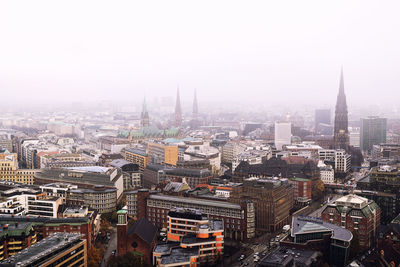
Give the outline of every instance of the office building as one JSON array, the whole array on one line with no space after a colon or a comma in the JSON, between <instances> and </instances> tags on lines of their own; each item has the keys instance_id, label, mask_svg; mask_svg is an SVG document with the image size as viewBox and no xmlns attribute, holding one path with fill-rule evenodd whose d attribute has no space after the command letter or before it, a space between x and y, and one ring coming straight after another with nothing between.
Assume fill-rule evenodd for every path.
<instances>
[{"instance_id":1,"label":"office building","mask_svg":"<svg viewBox=\"0 0 400 267\"><path fill-rule=\"evenodd\" d=\"M366 118L361 119L360 142L360 146L363 151L370 153L374 145L378 145L382 143L386 143L387 118L371 117Z\"/></svg>"},{"instance_id":2,"label":"office building","mask_svg":"<svg viewBox=\"0 0 400 267\"><path fill-rule=\"evenodd\" d=\"M139 166L139 170L143 171L146 167L149 162L149 158L147 153L145 150L137 148L128 148L124 149L124 159L128 161L138 165Z\"/></svg>"},{"instance_id":3,"label":"office building","mask_svg":"<svg viewBox=\"0 0 400 267\"><path fill-rule=\"evenodd\" d=\"M296 216L292 218L290 235L280 242L281 248L288 250L291 249L318 251L322 253L324 261L330 265L328 266L346 266L349 254L350 244L353 238L352 233L348 230L334 224L325 222L319 218L304 216ZM301 253L295 255L302 258ZM299 266L304 266L300 264Z\"/></svg>"},{"instance_id":4,"label":"office building","mask_svg":"<svg viewBox=\"0 0 400 267\"><path fill-rule=\"evenodd\" d=\"M275 122L275 131L274 140L275 148L278 150L282 150L283 145L290 145L291 143L291 139L292 135L291 130L291 123L289 122Z\"/></svg>"},{"instance_id":5,"label":"office building","mask_svg":"<svg viewBox=\"0 0 400 267\"><path fill-rule=\"evenodd\" d=\"M150 160L151 163L170 165L176 166L176 165L178 161L178 146L176 145L161 142L157 142L153 141L155 142L149 142L148 145L148 156Z\"/></svg>"},{"instance_id":6,"label":"office building","mask_svg":"<svg viewBox=\"0 0 400 267\"><path fill-rule=\"evenodd\" d=\"M352 146L356 148L359 148L360 146L360 128L358 127L349 127L349 142L350 146Z\"/></svg>"},{"instance_id":7,"label":"office building","mask_svg":"<svg viewBox=\"0 0 400 267\"><path fill-rule=\"evenodd\" d=\"M293 189L288 180L289 179L267 178L257 178L254 177L243 180L243 186L233 187L233 189L229 201L235 203L239 203L245 200L253 202L255 210L255 226L257 231L274 232L281 229L285 225L289 223L290 217L290 211L293 207Z\"/></svg>"},{"instance_id":8,"label":"office building","mask_svg":"<svg viewBox=\"0 0 400 267\"><path fill-rule=\"evenodd\" d=\"M246 150L246 145L240 143L234 142L227 142L224 146L223 144L221 155L221 161L224 163L231 164L235 157L239 156L238 155Z\"/></svg>"},{"instance_id":9,"label":"office building","mask_svg":"<svg viewBox=\"0 0 400 267\"><path fill-rule=\"evenodd\" d=\"M390 160L399 161L400 159L400 144L391 144L387 143L389 144L377 144L372 146L372 150L371 153L372 159L376 161L385 160Z\"/></svg>"},{"instance_id":10,"label":"office building","mask_svg":"<svg viewBox=\"0 0 400 267\"><path fill-rule=\"evenodd\" d=\"M25 248L29 247L37 242L37 234L33 228L32 223L24 222L22 223L16 223L10 224L6 223L2 223L0 227L0 260L6 259L16 254Z\"/></svg>"},{"instance_id":11,"label":"office building","mask_svg":"<svg viewBox=\"0 0 400 267\"><path fill-rule=\"evenodd\" d=\"M218 259L222 259L224 246L224 232L222 220L211 220L199 210L178 208L169 210L167 220L168 220L167 235L168 243L162 244L156 246L153 253L154 263L158 266L166 267L172 264L182 266L190 265L195 266L203 264L212 265L216 263Z\"/></svg>"},{"instance_id":12,"label":"office building","mask_svg":"<svg viewBox=\"0 0 400 267\"><path fill-rule=\"evenodd\" d=\"M202 213L207 214L209 219L222 219L224 222L225 236L237 240L248 240L255 236L255 227L254 223L255 217L254 204L250 201L243 201L239 204L231 203L220 200L213 200L190 197L174 196L158 194L147 190L136 190L130 192L128 198L128 212L134 212L138 214L138 218L144 216L160 229L167 227L167 214L170 209L175 208L188 208L200 210Z\"/></svg>"},{"instance_id":13,"label":"office building","mask_svg":"<svg viewBox=\"0 0 400 267\"><path fill-rule=\"evenodd\" d=\"M79 234L69 233L57 233L38 242L7 259L0 262L0 266L11 267L46 266L58 266L62 264L65 266L77 266L87 267L87 247L86 240L82 239Z\"/></svg>"},{"instance_id":14,"label":"office building","mask_svg":"<svg viewBox=\"0 0 400 267\"><path fill-rule=\"evenodd\" d=\"M66 183L76 185L81 189L94 189L101 185L108 189L116 189L117 197L118 198L122 195L124 188L124 183L123 174L116 168L108 167L92 166L87 167L73 167L58 169L44 169L39 172L35 173L35 184L39 185L43 185L57 182Z\"/></svg>"},{"instance_id":15,"label":"office building","mask_svg":"<svg viewBox=\"0 0 400 267\"><path fill-rule=\"evenodd\" d=\"M117 188L108 188L102 185L99 185L92 188L84 188L72 189L67 192L67 205L74 206L86 206L92 209L96 210L100 213L110 213L116 210L117 202Z\"/></svg>"},{"instance_id":16,"label":"office building","mask_svg":"<svg viewBox=\"0 0 400 267\"><path fill-rule=\"evenodd\" d=\"M349 194L338 199L333 203L329 203L321 213L321 217L323 221L334 224L357 234L361 249L368 249L375 243L377 228L380 224L380 213L381 211L377 204L373 201L353 194Z\"/></svg>"},{"instance_id":17,"label":"office building","mask_svg":"<svg viewBox=\"0 0 400 267\"><path fill-rule=\"evenodd\" d=\"M319 159L321 161L334 167L335 173L348 173L351 169L351 155L346 152L345 150L341 149L323 149L318 151Z\"/></svg>"},{"instance_id":18,"label":"office building","mask_svg":"<svg viewBox=\"0 0 400 267\"><path fill-rule=\"evenodd\" d=\"M348 120L348 113L345 93L344 89L343 68L341 71L340 83L335 110L334 131L334 149L343 149L347 151L349 148L349 143Z\"/></svg>"}]
</instances>

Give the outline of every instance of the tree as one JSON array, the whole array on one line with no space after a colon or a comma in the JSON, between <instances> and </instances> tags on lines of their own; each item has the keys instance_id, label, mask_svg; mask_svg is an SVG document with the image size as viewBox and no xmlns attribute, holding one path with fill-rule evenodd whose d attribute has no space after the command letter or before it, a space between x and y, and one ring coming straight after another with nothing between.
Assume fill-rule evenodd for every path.
<instances>
[{"instance_id":1,"label":"tree","mask_svg":"<svg viewBox=\"0 0 400 267\"><path fill-rule=\"evenodd\" d=\"M94 246L92 246L88 251L88 267L97 267L99 266L99 262L101 262L102 258L101 254L99 249L98 249Z\"/></svg>"},{"instance_id":2,"label":"tree","mask_svg":"<svg viewBox=\"0 0 400 267\"><path fill-rule=\"evenodd\" d=\"M107 267L129 267L133 266L142 267L150 267L150 265L143 262L142 258L137 256L136 257L134 253L130 252L129 252L124 255L124 256L111 256L107 264Z\"/></svg>"},{"instance_id":3,"label":"tree","mask_svg":"<svg viewBox=\"0 0 400 267\"><path fill-rule=\"evenodd\" d=\"M324 182L323 184L322 180L318 179L313 185L312 192L312 198L315 200L321 199L323 196L325 188L324 187Z\"/></svg>"}]
</instances>

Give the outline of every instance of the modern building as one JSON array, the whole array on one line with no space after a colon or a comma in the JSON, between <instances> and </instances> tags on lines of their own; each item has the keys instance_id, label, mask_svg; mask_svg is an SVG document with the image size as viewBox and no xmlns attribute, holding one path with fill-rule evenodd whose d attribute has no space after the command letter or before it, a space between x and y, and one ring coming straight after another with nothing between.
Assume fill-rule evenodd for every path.
<instances>
[{"instance_id":1,"label":"modern building","mask_svg":"<svg viewBox=\"0 0 400 267\"><path fill-rule=\"evenodd\" d=\"M38 217L26 216L0 216L0 224L5 225L22 225L27 223L31 224L35 233L34 237L39 241L56 233L78 233L81 237L85 239L89 247L94 244L95 238L98 232L97 230L100 223L98 213L95 211L88 211L87 215L82 217L51 218Z\"/></svg>"},{"instance_id":2,"label":"modern building","mask_svg":"<svg viewBox=\"0 0 400 267\"><path fill-rule=\"evenodd\" d=\"M222 259L224 246L224 232L222 220L211 220L199 210L178 208L168 211L168 219L167 235L168 243L157 245L154 249L153 255L154 259L154 264L161 267L174 266L185 266L212 265L216 263L218 259Z\"/></svg>"},{"instance_id":3,"label":"modern building","mask_svg":"<svg viewBox=\"0 0 400 267\"><path fill-rule=\"evenodd\" d=\"M39 186L39 187L43 193L44 192L48 195L46 196L54 197L58 197L62 199L62 203L65 204L67 200L67 193L69 190L78 189L78 186L70 184L55 182L57 183L52 183Z\"/></svg>"},{"instance_id":4,"label":"modern building","mask_svg":"<svg viewBox=\"0 0 400 267\"><path fill-rule=\"evenodd\" d=\"M37 239L37 235L32 226L32 223L24 222L25 223L6 224L1 224L0 235L0 260L4 260L16 254L22 250L36 243Z\"/></svg>"},{"instance_id":5,"label":"modern building","mask_svg":"<svg viewBox=\"0 0 400 267\"><path fill-rule=\"evenodd\" d=\"M325 262L326 262L331 266L346 266L349 254L349 249L353 236L350 231L334 224L328 223L318 218L303 216L296 216L292 218L290 235L280 242L281 247L287 250L285 253L290 249L309 250L318 251L322 253ZM297 257L302 257L301 252L298 254L291 254L295 257L295 262ZM285 265L289 267L294 265ZM299 264L299 266L305 266L300 264Z\"/></svg>"},{"instance_id":6,"label":"modern building","mask_svg":"<svg viewBox=\"0 0 400 267\"><path fill-rule=\"evenodd\" d=\"M254 203L255 213L255 227L257 231L274 232L281 229L285 225L289 223L290 217L290 211L293 207L293 189L288 180L289 179L267 178L259 178L254 177L243 180L243 186L234 187L230 197L229 201L233 203L239 203L245 200Z\"/></svg>"},{"instance_id":7,"label":"modern building","mask_svg":"<svg viewBox=\"0 0 400 267\"><path fill-rule=\"evenodd\" d=\"M285 151L289 151L292 157L293 156L301 156L307 158L315 159L318 158L318 151L322 149L322 147L318 145L317 145L313 142L303 142L299 144L287 145L285 145L281 148Z\"/></svg>"},{"instance_id":8,"label":"modern building","mask_svg":"<svg viewBox=\"0 0 400 267\"><path fill-rule=\"evenodd\" d=\"M282 150L282 146L285 145L290 145L291 143L292 134L291 129L291 123L289 122L275 122L275 131L274 140L275 148L278 150Z\"/></svg>"},{"instance_id":9,"label":"modern building","mask_svg":"<svg viewBox=\"0 0 400 267\"><path fill-rule=\"evenodd\" d=\"M246 150L246 145L240 143L234 142L228 142L222 147L221 154L221 161L224 163L231 164L235 157L239 156L238 155Z\"/></svg>"},{"instance_id":10,"label":"modern building","mask_svg":"<svg viewBox=\"0 0 400 267\"><path fill-rule=\"evenodd\" d=\"M317 263L319 258L321 258L321 252L313 250L303 250L292 248L278 247L269 252L266 256L259 260L257 267L291 267L296 266L309 267L313 266Z\"/></svg>"},{"instance_id":11,"label":"modern building","mask_svg":"<svg viewBox=\"0 0 400 267\"><path fill-rule=\"evenodd\" d=\"M117 159L110 162L109 166L116 168L122 172L124 181L124 190L129 190L133 188L141 187L142 183L141 182L142 173L139 168L139 165L131 162L124 159Z\"/></svg>"},{"instance_id":12,"label":"modern building","mask_svg":"<svg viewBox=\"0 0 400 267\"><path fill-rule=\"evenodd\" d=\"M351 169L351 155L346 152L345 150L341 149L323 149L318 151L319 159L319 160L331 165L333 165L335 172L340 173L348 173Z\"/></svg>"},{"instance_id":13,"label":"modern building","mask_svg":"<svg viewBox=\"0 0 400 267\"><path fill-rule=\"evenodd\" d=\"M175 208L187 208L201 210L203 213L208 215L209 219L222 219L224 223L225 236L237 240L248 240L255 236L254 227L255 214L253 202L247 201L243 201L239 204L231 203L220 200L213 200L190 197L174 196L158 194L147 190L136 190L130 192L128 196L128 212L136 212L139 218L144 216L160 229L167 227L167 215L169 210Z\"/></svg>"},{"instance_id":14,"label":"modern building","mask_svg":"<svg viewBox=\"0 0 400 267\"><path fill-rule=\"evenodd\" d=\"M69 190L67 193L67 205L74 206L86 206L92 209L96 210L100 213L110 213L116 210L117 203L117 188L108 188L102 185L99 185L92 188L81 188Z\"/></svg>"},{"instance_id":15,"label":"modern building","mask_svg":"<svg viewBox=\"0 0 400 267\"><path fill-rule=\"evenodd\" d=\"M362 118L361 121L360 142L360 146L363 151L370 153L374 145L378 145L382 143L386 143L387 118L371 117L366 118Z\"/></svg>"},{"instance_id":16,"label":"modern building","mask_svg":"<svg viewBox=\"0 0 400 267\"><path fill-rule=\"evenodd\" d=\"M349 142L350 146L352 146L356 148L359 148L360 146L360 127L349 127Z\"/></svg>"},{"instance_id":17,"label":"modern building","mask_svg":"<svg viewBox=\"0 0 400 267\"><path fill-rule=\"evenodd\" d=\"M35 173L35 184L39 185L43 185L57 182L66 183L79 186L77 188L86 189L94 189L100 185L102 185L106 188L112 189L116 189L117 195L117 199L123 194L124 186L123 173L116 168L96 166L90 166L88 167L74 167L58 169L44 169L39 172Z\"/></svg>"},{"instance_id":18,"label":"modern building","mask_svg":"<svg viewBox=\"0 0 400 267\"><path fill-rule=\"evenodd\" d=\"M71 233L57 233L38 242L16 254L0 262L0 265L6 267L17 267L40 266L78 266L87 267L87 247L86 240L82 239L79 234Z\"/></svg>"},{"instance_id":19,"label":"modern building","mask_svg":"<svg viewBox=\"0 0 400 267\"><path fill-rule=\"evenodd\" d=\"M211 171L207 169L177 168L173 168L162 165L149 163L143 173L143 187L147 188L151 188L165 182L170 181L175 181L182 182L182 179L185 179L189 186L193 189L196 185L201 184L207 183L213 178Z\"/></svg>"},{"instance_id":20,"label":"modern building","mask_svg":"<svg viewBox=\"0 0 400 267\"><path fill-rule=\"evenodd\" d=\"M375 242L377 235L377 228L380 224L380 213L381 211L377 204L373 201L353 194L349 194L338 199L334 202L328 204L326 208L322 211L321 216L322 220L336 225L346 229L357 235L360 247L364 249L370 248Z\"/></svg>"},{"instance_id":21,"label":"modern building","mask_svg":"<svg viewBox=\"0 0 400 267\"><path fill-rule=\"evenodd\" d=\"M335 111L334 130L334 149L343 149L347 151L349 148L349 143L348 120L348 113L345 93L344 91L343 68L341 72L340 82Z\"/></svg>"},{"instance_id":22,"label":"modern building","mask_svg":"<svg viewBox=\"0 0 400 267\"><path fill-rule=\"evenodd\" d=\"M135 164L139 165L139 169L142 171L144 170L149 162L149 158L147 152L144 150L136 148L127 148L125 149L124 150L124 159Z\"/></svg>"},{"instance_id":23,"label":"modern building","mask_svg":"<svg viewBox=\"0 0 400 267\"><path fill-rule=\"evenodd\" d=\"M382 160L390 160L399 161L400 159L400 144L377 144L372 146L372 152L371 150L372 159L377 161Z\"/></svg>"},{"instance_id":24,"label":"modern building","mask_svg":"<svg viewBox=\"0 0 400 267\"><path fill-rule=\"evenodd\" d=\"M150 160L150 162L160 164L164 164L168 165L177 166L176 165L178 161L178 147L177 145L169 144L161 142L157 142L153 141L154 142L148 142L148 156Z\"/></svg>"},{"instance_id":25,"label":"modern building","mask_svg":"<svg viewBox=\"0 0 400 267\"><path fill-rule=\"evenodd\" d=\"M142 218L134 223L131 227L128 227L128 219L126 210L119 210L117 213L117 256L124 256L125 254L130 252L141 258L142 262L148 264L152 264L152 252L157 240L157 227L150 223L146 218Z\"/></svg>"},{"instance_id":26,"label":"modern building","mask_svg":"<svg viewBox=\"0 0 400 267\"><path fill-rule=\"evenodd\" d=\"M33 184L34 182L34 177L35 171L30 169L19 169L18 167L18 163L17 154L13 153L1 153L0 156L0 180L14 182L14 183L18 183Z\"/></svg>"}]
</instances>

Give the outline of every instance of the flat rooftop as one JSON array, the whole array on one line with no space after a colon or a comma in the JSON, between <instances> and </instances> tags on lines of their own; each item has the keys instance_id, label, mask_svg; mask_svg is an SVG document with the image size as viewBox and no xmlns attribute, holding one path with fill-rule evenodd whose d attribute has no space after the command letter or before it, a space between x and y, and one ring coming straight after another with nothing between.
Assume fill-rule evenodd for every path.
<instances>
[{"instance_id":1,"label":"flat rooftop","mask_svg":"<svg viewBox=\"0 0 400 267\"><path fill-rule=\"evenodd\" d=\"M163 200L175 202L181 202L193 204L203 206L209 206L223 208L237 209L241 209L240 205L222 201L216 201L210 200L200 199L185 197L181 197L171 196L156 194L150 194L148 199L155 200Z\"/></svg>"},{"instance_id":2,"label":"flat rooftop","mask_svg":"<svg viewBox=\"0 0 400 267\"><path fill-rule=\"evenodd\" d=\"M308 250L289 249L285 247L279 247L270 252L270 253L260 260L258 266L281 266L281 264L284 266L292 261L296 264L292 266L309 266L321 253L316 251Z\"/></svg>"},{"instance_id":3,"label":"flat rooftop","mask_svg":"<svg viewBox=\"0 0 400 267\"><path fill-rule=\"evenodd\" d=\"M35 265L39 266L47 260L49 259L49 255L54 252L68 246L69 244L79 243L81 239L80 234L72 233L57 233L44 239L14 255L0 262L1 266L9 267L14 266L27 266L35 263Z\"/></svg>"}]
</instances>

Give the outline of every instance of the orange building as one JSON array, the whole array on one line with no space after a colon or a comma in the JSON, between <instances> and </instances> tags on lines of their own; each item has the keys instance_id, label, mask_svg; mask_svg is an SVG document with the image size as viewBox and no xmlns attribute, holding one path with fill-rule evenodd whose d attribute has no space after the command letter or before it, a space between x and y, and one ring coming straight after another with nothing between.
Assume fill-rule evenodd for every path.
<instances>
[{"instance_id":1,"label":"orange building","mask_svg":"<svg viewBox=\"0 0 400 267\"><path fill-rule=\"evenodd\" d=\"M155 247L153 253L153 259L155 264L161 267L184 266L194 267L206 263L213 264L219 259L223 257L224 242L223 229L223 222L220 220L209 220L207 216L203 214L199 210L191 209L176 208L169 211L168 216L167 238L168 242L165 244L160 244Z\"/></svg>"}]
</instances>

